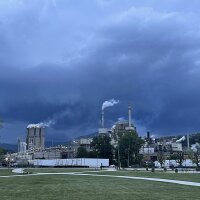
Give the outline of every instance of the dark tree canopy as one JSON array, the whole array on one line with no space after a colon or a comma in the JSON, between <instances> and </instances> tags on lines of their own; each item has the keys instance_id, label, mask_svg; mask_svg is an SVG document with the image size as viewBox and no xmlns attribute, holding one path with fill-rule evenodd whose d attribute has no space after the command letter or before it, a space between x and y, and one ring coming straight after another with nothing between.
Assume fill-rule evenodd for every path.
<instances>
[{"instance_id":1,"label":"dark tree canopy","mask_svg":"<svg viewBox=\"0 0 200 200\"><path fill-rule=\"evenodd\" d=\"M124 167L130 166L134 164L139 164L140 160L141 160L141 156L139 155L139 151L141 147L144 142L138 135L135 131L131 131L126 133L121 136L120 135L118 147L119 149L120 158L121 166Z\"/></svg>"},{"instance_id":2,"label":"dark tree canopy","mask_svg":"<svg viewBox=\"0 0 200 200\"><path fill-rule=\"evenodd\" d=\"M75 157L80 158L87 158L88 157L88 153L86 149L84 147L80 146L77 150L77 156Z\"/></svg>"},{"instance_id":3,"label":"dark tree canopy","mask_svg":"<svg viewBox=\"0 0 200 200\"><path fill-rule=\"evenodd\" d=\"M6 154L6 150L0 147L0 156Z\"/></svg>"},{"instance_id":4,"label":"dark tree canopy","mask_svg":"<svg viewBox=\"0 0 200 200\"><path fill-rule=\"evenodd\" d=\"M91 147L95 153L93 154L96 154L96 157L101 158L105 158L109 159L111 165L113 162L113 150L114 150L112 145L110 144L111 140L111 139L108 135L104 134L106 135L99 135L94 137L92 143L91 142Z\"/></svg>"}]
</instances>

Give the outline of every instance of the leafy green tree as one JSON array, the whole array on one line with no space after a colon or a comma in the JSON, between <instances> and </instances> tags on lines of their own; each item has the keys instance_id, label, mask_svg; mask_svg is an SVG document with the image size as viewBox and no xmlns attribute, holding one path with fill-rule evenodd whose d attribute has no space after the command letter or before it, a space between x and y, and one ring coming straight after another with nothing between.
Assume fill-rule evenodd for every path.
<instances>
[{"instance_id":1,"label":"leafy green tree","mask_svg":"<svg viewBox=\"0 0 200 200\"><path fill-rule=\"evenodd\" d=\"M177 153L173 153L170 157L171 157L171 160L176 160L178 162L179 166L182 166L184 159L184 152L175 152Z\"/></svg>"},{"instance_id":2,"label":"leafy green tree","mask_svg":"<svg viewBox=\"0 0 200 200\"><path fill-rule=\"evenodd\" d=\"M87 158L88 157L88 153L86 149L87 148L85 148L81 146L77 149L77 153L76 157L79 158Z\"/></svg>"},{"instance_id":3,"label":"leafy green tree","mask_svg":"<svg viewBox=\"0 0 200 200\"><path fill-rule=\"evenodd\" d=\"M93 150L91 151L89 151L88 154L88 158L97 158L98 156L97 157L97 152Z\"/></svg>"},{"instance_id":4,"label":"leafy green tree","mask_svg":"<svg viewBox=\"0 0 200 200\"><path fill-rule=\"evenodd\" d=\"M4 156L6 154L6 150L2 148L0 148L0 164L1 164L4 158L3 154Z\"/></svg>"},{"instance_id":5,"label":"leafy green tree","mask_svg":"<svg viewBox=\"0 0 200 200\"><path fill-rule=\"evenodd\" d=\"M199 159L200 155L200 144L198 143L194 144L196 145L192 145L193 147L192 146L192 151L190 152L189 157L192 161L192 162L196 164L198 170L200 167L199 163L200 161L200 157Z\"/></svg>"},{"instance_id":6,"label":"leafy green tree","mask_svg":"<svg viewBox=\"0 0 200 200\"><path fill-rule=\"evenodd\" d=\"M5 155L6 154L6 150L2 148L0 148L0 156L3 155Z\"/></svg>"},{"instance_id":7,"label":"leafy green tree","mask_svg":"<svg viewBox=\"0 0 200 200\"><path fill-rule=\"evenodd\" d=\"M161 166L162 169L164 163L166 159L163 151L158 151L157 155L157 159Z\"/></svg>"},{"instance_id":8,"label":"leafy green tree","mask_svg":"<svg viewBox=\"0 0 200 200\"><path fill-rule=\"evenodd\" d=\"M129 167L129 166L134 164L138 164L140 161L141 156L139 155L139 151L141 147L144 142L138 135L135 131L131 131L131 132L124 133L124 134L120 136L118 144L119 151L120 157L121 166L124 167Z\"/></svg>"},{"instance_id":9,"label":"leafy green tree","mask_svg":"<svg viewBox=\"0 0 200 200\"><path fill-rule=\"evenodd\" d=\"M112 163L113 165L113 147L110 142L111 142L111 138L107 135L106 134L102 134L94 137L92 142L91 143L91 147L93 150L93 156L97 155L95 156L98 158L105 158L109 159L111 165Z\"/></svg>"}]
</instances>

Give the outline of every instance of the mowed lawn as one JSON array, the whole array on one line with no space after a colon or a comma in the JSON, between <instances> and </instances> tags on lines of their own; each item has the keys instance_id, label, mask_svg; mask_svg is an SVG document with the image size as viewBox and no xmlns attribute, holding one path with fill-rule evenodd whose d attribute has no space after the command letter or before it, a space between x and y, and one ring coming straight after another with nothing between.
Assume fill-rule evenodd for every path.
<instances>
[{"instance_id":1,"label":"mowed lawn","mask_svg":"<svg viewBox=\"0 0 200 200\"><path fill-rule=\"evenodd\" d=\"M134 180L109 177L73 176L75 175L43 175L41 176L28 176L18 177L0 178L0 200L48 200L65 199L72 200L77 199L90 200L94 199L96 200L101 199L122 200L124 199L147 200L162 199L160 200L178 199L183 200L188 199L199 199L200 195L200 187L191 186L187 186L169 183L156 182L141 180ZM49 171L64 172L81 171L83 170L61 169L36 169L33 171L44 172L51 172ZM135 176L135 172L115 172L116 175L126 175ZM100 172L99 174L114 174L113 172ZM0 171L0 175L7 174L6 170ZM162 176L163 172L157 175L156 173L152 176ZM191 174L195 176L199 176L199 174ZM145 174L148 175L148 173L143 173L143 178ZM189 179L188 175L185 179ZM137 173L140 175L141 171ZM183 176L189 174L183 174Z\"/></svg>"},{"instance_id":2,"label":"mowed lawn","mask_svg":"<svg viewBox=\"0 0 200 200\"><path fill-rule=\"evenodd\" d=\"M154 178L169 179L176 180L189 181L196 182L200 183L200 173L174 173L176 172L171 173L160 171L155 172L147 171L149 172L143 171L126 171L121 170L123 171L105 171L107 172L102 171L101 174L117 175L122 176L130 176L143 177Z\"/></svg>"}]
</instances>

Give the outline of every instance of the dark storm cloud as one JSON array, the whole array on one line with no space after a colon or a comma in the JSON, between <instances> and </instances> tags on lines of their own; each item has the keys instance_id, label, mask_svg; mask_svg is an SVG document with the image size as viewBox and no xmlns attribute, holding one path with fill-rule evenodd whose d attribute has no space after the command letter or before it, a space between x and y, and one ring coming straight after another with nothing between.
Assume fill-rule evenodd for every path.
<instances>
[{"instance_id":1,"label":"dark storm cloud","mask_svg":"<svg viewBox=\"0 0 200 200\"><path fill-rule=\"evenodd\" d=\"M200 94L198 91L200 70L199 65L200 39L199 33L200 29L198 24L199 16L195 7L193 13L191 7L187 7L186 0L181 6L179 0L173 5L164 6L166 2L156 5L151 1L137 1L133 3L127 0L123 5L118 1L97 1L89 6L93 9L92 14L84 15L89 11L87 7L80 8L67 1L44 1L43 6L39 6L39 1L35 1L34 5L29 2L28 9L24 3L17 9L12 11L15 17L8 15L7 21L3 17L0 26L0 52L0 62L1 66L0 83L1 96L0 101L0 115L9 123L35 123L54 119L55 123L49 134L52 139L54 134L61 139L65 134L67 138L91 132L98 129L102 102L112 98L119 99L120 103L112 108L107 108L105 112L106 125L109 126L120 117L127 117L127 104L132 103L134 110L133 117L140 130L150 130L158 134L171 134L199 130L199 111ZM90 4L86 0L83 4ZM75 18L79 19L73 23ZM2 131L6 132L6 127Z\"/></svg>"}]
</instances>

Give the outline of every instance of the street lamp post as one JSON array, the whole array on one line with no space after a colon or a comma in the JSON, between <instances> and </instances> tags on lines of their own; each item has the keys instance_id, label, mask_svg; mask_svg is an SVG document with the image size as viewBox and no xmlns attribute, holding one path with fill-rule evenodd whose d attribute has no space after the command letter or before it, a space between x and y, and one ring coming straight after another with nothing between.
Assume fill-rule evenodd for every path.
<instances>
[{"instance_id":1,"label":"street lamp post","mask_svg":"<svg viewBox=\"0 0 200 200\"><path fill-rule=\"evenodd\" d=\"M10 158L6 157L5 160L8 168L10 168Z\"/></svg>"},{"instance_id":2,"label":"street lamp post","mask_svg":"<svg viewBox=\"0 0 200 200\"><path fill-rule=\"evenodd\" d=\"M118 168L121 169L121 165L120 156L119 143L119 138L117 134L116 135L117 140L117 144L118 158Z\"/></svg>"}]
</instances>

